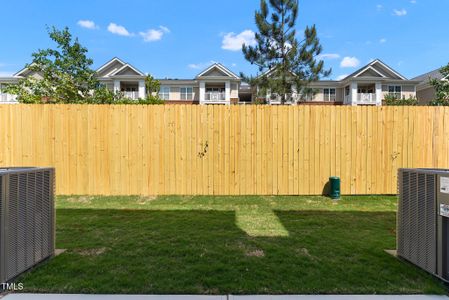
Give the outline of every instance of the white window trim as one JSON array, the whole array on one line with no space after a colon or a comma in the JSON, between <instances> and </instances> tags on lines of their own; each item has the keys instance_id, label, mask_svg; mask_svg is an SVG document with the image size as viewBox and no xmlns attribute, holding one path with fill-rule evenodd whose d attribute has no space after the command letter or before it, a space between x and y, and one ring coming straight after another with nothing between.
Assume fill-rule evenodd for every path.
<instances>
[{"instance_id":1,"label":"white window trim","mask_svg":"<svg viewBox=\"0 0 449 300\"><path fill-rule=\"evenodd\" d=\"M333 87L328 87L330 88L323 88L323 101L326 102L336 102L337 89ZM334 90L335 99L333 100L331 100L331 90ZM329 93L326 97L325 90L329 90ZM327 96L327 100L326 98Z\"/></svg>"},{"instance_id":2,"label":"white window trim","mask_svg":"<svg viewBox=\"0 0 449 300\"><path fill-rule=\"evenodd\" d=\"M166 86L161 86L160 89L159 94L158 92L159 97L163 100L170 100L171 88L172 87ZM168 89L168 93L164 92L161 91L164 89ZM167 98L164 97L167 96Z\"/></svg>"},{"instance_id":3,"label":"white window trim","mask_svg":"<svg viewBox=\"0 0 449 300\"><path fill-rule=\"evenodd\" d=\"M394 87L395 92L392 94L396 94L397 93L396 91L396 87L400 87L400 97L402 100L403 92L403 86L401 85L390 85L392 84L388 85L388 94L391 95L390 88L390 87Z\"/></svg>"},{"instance_id":4,"label":"white window trim","mask_svg":"<svg viewBox=\"0 0 449 300\"><path fill-rule=\"evenodd\" d=\"M185 101L190 101L194 100L194 90L193 86L182 86L180 87L179 88L180 96L180 100ZM186 99L183 99L182 95L183 95L182 89L187 89L190 88L192 90L191 95L192 95L190 99L189 100L186 96ZM185 93L185 95L186 95L191 93Z\"/></svg>"}]
</instances>

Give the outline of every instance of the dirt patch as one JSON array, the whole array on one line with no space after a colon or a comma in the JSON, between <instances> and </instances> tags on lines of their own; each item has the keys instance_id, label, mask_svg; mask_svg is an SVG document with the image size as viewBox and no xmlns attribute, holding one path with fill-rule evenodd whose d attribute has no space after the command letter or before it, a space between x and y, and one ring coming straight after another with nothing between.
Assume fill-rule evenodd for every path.
<instances>
[{"instance_id":1,"label":"dirt patch","mask_svg":"<svg viewBox=\"0 0 449 300\"><path fill-rule=\"evenodd\" d=\"M199 289L199 294L206 295L218 295L220 292L218 288L208 288L201 286L197 286L198 291Z\"/></svg>"},{"instance_id":2,"label":"dirt patch","mask_svg":"<svg viewBox=\"0 0 449 300\"><path fill-rule=\"evenodd\" d=\"M101 247L101 248L80 249L76 249L72 251L83 256L98 256L103 254L109 249L105 247Z\"/></svg>"},{"instance_id":3,"label":"dirt patch","mask_svg":"<svg viewBox=\"0 0 449 300\"><path fill-rule=\"evenodd\" d=\"M238 242L238 248L242 249L247 257L264 257L265 255L264 251L251 246L247 245L242 242Z\"/></svg>"},{"instance_id":4,"label":"dirt patch","mask_svg":"<svg viewBox=\"0 0 449 300\"><path fill-rule=\"evenodd\" d=\"M255 250L247 252L246 253L245 255L249 257L264 257L265 255L264 251L260 249L256 249L258 250Z\"/></svg>"},{"instance_id":5,"label":"dirt patch","mask_svg":"<svg viewBox=\"0 0 449 300\"><path fill-rule=\"evenodd\" d=\"M314 255L311 255L307 248L298 248L300 249L296 249L296 252L298 256L305 256L310 258L314 260L317 260L317 257L313 256Z\"/></svg>"},{"instance_id":6,"label":"dirt patch","mask_svg":"<svg viewBox=\"0 0 449 300\"><path fill-rule=\"evenodd\" d=\"M80 196L76 197L69 197L67 200L68 202L73 203L90 204L91 204L92 201L94 197L90 196Z\"/></svg>"},{"instance_id":7,"label":"dirt patch","mask_svg":"<svg viewBox=\"0 0 449 300\"><path fill-rule=\"evenodd\" d=\"M157 196L139 196L138 200L137 198L137 203L140 205L144 205L149 203L157 199Z\"/></svg>"}]
</instances>

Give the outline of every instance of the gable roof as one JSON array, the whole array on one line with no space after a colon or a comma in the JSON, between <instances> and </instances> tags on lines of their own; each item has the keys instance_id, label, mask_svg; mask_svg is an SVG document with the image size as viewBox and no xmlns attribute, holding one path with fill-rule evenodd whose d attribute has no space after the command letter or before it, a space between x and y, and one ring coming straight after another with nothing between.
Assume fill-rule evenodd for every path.
<instances>
[{"instance_id":1,"label":"gable roof","mask_svg":"<svg viewBox=\"0 0 449 300\"><path fill-rule=\"evenodd\" d=\"M127 64L126 63L118 58L119 57L115 57L113 58L101 66L96 70L97 73L101 72L103 70L114 63L117 62L123 65Z\"/></svg>"},{"instance_id":2,"label":"gable roof","mask_svg":"<svg viewBox=\"0 0 449 300\"><path fill-rule=\"evenodd\" d=\"M17 72L12 75L14 77L19 77L26 73L28 71L28 67L25 67L23 68Z\"/></svg>"},{"instance_id":3,"label":"gable roof","mask_svg":"<svg viewBox=\"0 0 449 300\"><path fill-rule=\"evenodd\" d=\"M350 78L355 78L359 76L368 70L373 70L384 78L392 78L397 77L396 79L406 80L408 79L378 59L373 60L373 61L366 65L349 75L342 79L341 81L343 81Z\"/></svg>"},{"instance_id":4,"label":"gable roof","mask_svg":"<svg viewBox=\"0 0 449 300\"><path fill-rule=\"evenodd\" d=\"M240 80L240 77L219 63L215 63L210 66L197 75L195 78L205 77L207 73L208 73L214 69L218 69L217 70L222 72L225 76L230 77L234 79Z\"/></svg>"},{"instance_id":5,"label":"gable roof","mask_svg":"<svg viewBox=\"0 0 449 300\"><path fill-rule=\"evenodd\" d=\"M379 76L384 78L388 78L384 74L379 71L371 66L372 65L368 65L367 67L355 75L353 76L356 77L364 77L361 75L366 74L370 74L370 76L373 72L375 75L373 76Z\"/></svg>"},{"instance_id":6,"label":"gable roof","mask_svg":"<svg viewBox=\"0 0 449 300\"><path fill-rule=\"evenodd\" d=\"M132 70L135 74L133 75L141 76L145 76L145 74L136 68L131 65L127 63L120 68L107 75L107 76L111 77L116 76L121 74L119 73L123 73L126 69Z\"/></svg>"},{"instance_id":7,"label":"gable roof","mask_svg":"<svg viewBox=\"0 0 449 300\"><path fill-rule=\"evenodd\" d=\"M23 68L17 72L12 75L12 77L22 77L28 75L26 74L33 71L30 71L28 67L25 67ZM33 61L30 66L35 64Z\"/></svg>"},{"instance_id":8,"label":"gable roof","mask_svg":"<svg viewBox=\"0 0 449 300\"><path fill-rule=\"evenodd\" d=\"M429 79L444 79L443 76L440 71L440 68L437 69L418 76L412 79L412 80L421 81L426 81L426 83Z\"/></svg>"}]
</instances>

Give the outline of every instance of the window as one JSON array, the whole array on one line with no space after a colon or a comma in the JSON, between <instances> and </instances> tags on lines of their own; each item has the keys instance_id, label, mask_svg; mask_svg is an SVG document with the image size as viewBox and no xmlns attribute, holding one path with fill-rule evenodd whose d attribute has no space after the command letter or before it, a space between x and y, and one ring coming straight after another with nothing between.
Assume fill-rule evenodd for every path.
<instances>
[{"instance_id":1,"label":"window","mask_svg":"<svg viewBox=\"0 0 449 300\"><path fill-rule=\"evenodd\" d=\"M181 100L193 100L193 88L191 87L182 87L180 88Z\"/></svg>"},{"instance_id":2,"label":"window","mask_svg":"<svg viewBox=\"0 0 449 300\"><path fill-rule=\"evenodd\" d=\"M170 96L170 87L161 87L159 93L159 97L163 100L169 100Z\"/></svg>"},{"instance_id":3,"label":"window","mask_svg":"<svg viewBox=\"0 0 449 300\"><path fill-rule=\"evenodd\" d=\"M324 90L323 88L324 101L329 102L335 102L336 100L336 89L334 88L325 88Z\"/></svg>"},{"instance_id":4,"label":"window","mask_svg":"<svg viewBox=\"0 0 449 300\"><path fill-rule=\"evenodd\" d=\"M301 93L298 95L299 101L313 101L314 96L313 93L307 92L305 93Z\"/></svg>"},{"instance_id":5,"label":"window","mask_svg":"<svg viewBox=\"0 0 449 300\"><path fill-rule=\"evenodd\" d=\"M389 86L388 87L388 91L390 96L395 98L400 99L402 96L402 87L399 85L391 85Z\"/></svg>"}]
</instances>

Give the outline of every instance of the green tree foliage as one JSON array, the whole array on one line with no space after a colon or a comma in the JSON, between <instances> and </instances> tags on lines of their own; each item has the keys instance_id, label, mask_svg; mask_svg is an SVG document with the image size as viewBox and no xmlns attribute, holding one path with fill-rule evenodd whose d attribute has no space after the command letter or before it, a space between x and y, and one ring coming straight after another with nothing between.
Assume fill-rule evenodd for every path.
<instances>
[{"instance_id":1,"label":"green tree foliage","mask_svg":"<svg viewBox=\"0 0 449 300\"><path fill-rule=\"evenodd\" d=\"M145 84L146 88L147 98L153 97L154 95L158 95L160 88L160 82L153 77L152 75L148 74L145 79Z\"/></svg>"},{"instance_id":2,"label":"green tree foliage","mask_svg":"<svg viewBox=\"0 0 449 300\"><path fill-rule=\"evenodd\" d=\"M430 105L438 106L442 105L447 106L449 106L449 62L448 65L440 69L440 74L441 72L443 80L439 79L432 79L430 80L430 84L434 87L435 91L435 97L434 101L431 102Z\"/></svg>"},{"instance_id":3,"label":"green tree foliage","mask_svg":"<svg viewBox=\"0 0 449 300\"><path fill-rule=\"evenodd\" d=\"M62 30L52 27L48 29L49 37L57 44L56 49L50 49L39 50L32 54L33 59L31 64L26 66L29 70L37 74L38 78L31 76L20 80L17 85L11 85L8 92L18 95L18 100L27 103L51 102L58 103L73 103L86 102L91 96L92 91L99 86L94 71L90 68L94 61L87 57L88 50L80 44L77 38L73 38L67 27Z\"/></svg>"},{"instance_id":4,"label":"green tree foliage","mask_svg":"<svg viewBox=\"0 0 449 300\"><path fill-rule=\"evenodd\" d=\"M248 77L242 74L243 79L257 86L264 94L268 89L281 96L282 104L293 91L292 86L296 86L296 92L311 93L307 86L311 82L330 75L331 70L325 70L323 61L317 59L322 50L315 25L306 27L303 40L297 41L296 23L298 16L298 0L267 0L260 0L260 10L255 12L255 20L258 30L255 37L257 43L255 46L243 45L242 51L246 60L259 67L259 71L264 74L269 73L268 75L256 77Z\"/></svg>"},{"instance_id":5,"label":"green tree foliage","mask_svg":"<svg viewBox=\"0 0 449 300\"><path fill-rule=\"evenodd\" d=\"M146 98L144 101L148 104L164 104L164 100L160 99L159 95L160 87L161 85L159 81L149 74L148 74L145 79L146 94Z\"/></svg>"}]
</instances>

